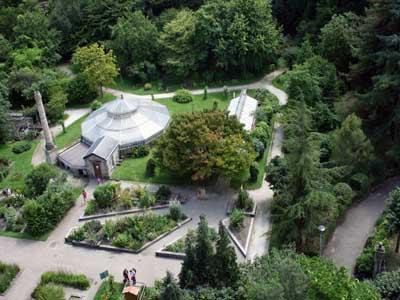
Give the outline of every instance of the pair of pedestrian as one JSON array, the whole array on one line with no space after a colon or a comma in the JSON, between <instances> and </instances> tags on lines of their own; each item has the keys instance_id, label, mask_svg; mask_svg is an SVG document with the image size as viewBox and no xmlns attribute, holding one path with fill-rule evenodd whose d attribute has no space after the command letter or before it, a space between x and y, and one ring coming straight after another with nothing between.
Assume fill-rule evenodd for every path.
<instances>
[{"instance_id":1,"label":"pair of pedestrian","mask_svg":"<svg viewBox=\"0 0 400 300\"><path fill-rule=\"evenodd\" d=\"M131 285L129 284L135 285L136 283L136 270L137 269L133 268L129 271L126 269L124 269L123 274L123 281L124 285Z\"/></svg>"}]
</instances>

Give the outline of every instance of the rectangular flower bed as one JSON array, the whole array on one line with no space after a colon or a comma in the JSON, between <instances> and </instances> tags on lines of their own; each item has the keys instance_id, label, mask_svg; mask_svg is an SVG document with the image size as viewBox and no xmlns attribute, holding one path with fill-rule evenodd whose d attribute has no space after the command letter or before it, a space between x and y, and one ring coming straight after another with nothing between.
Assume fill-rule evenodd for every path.
<instances>
[{"instance_id":1,"label":"rectangular flower bed","mask_svg":"<svg viewBox=\"0 0 400 300\"><path fill-rule=\"evenodd\" d=\"M18 266L17 265L13 265L7 264L0 262L0 294L3 294L10 286L12 282L19 272L20 270Z\"/></svg>"},{"instance_id":2,"label":"rectangular flower bed","mask_svg":"<svg viewBox=\"0 0 400 300\"><path fill-rule=\"evenodd\" d=\"M75 245L97 248L108 250L122 251L134 253L137 253L184 224L191 220L182 215L178 219L174 219L169 215L161 215L150 212L144 215L128 217L116 220L106 220L104 224L94 220L87 222L82 226L72 230L70 234L66 237L66 241Z\"/></svg>"}]
</instances>

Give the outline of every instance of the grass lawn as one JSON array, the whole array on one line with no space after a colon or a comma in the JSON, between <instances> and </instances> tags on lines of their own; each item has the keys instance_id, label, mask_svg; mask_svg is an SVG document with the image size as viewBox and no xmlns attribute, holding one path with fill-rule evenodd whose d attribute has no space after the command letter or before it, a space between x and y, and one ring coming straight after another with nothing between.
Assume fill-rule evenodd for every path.
<instances>
[{"instance_id":1,"label":"grass lawn","mask_svg":"<svg viewBox=\"0 0 400 300\"><path fill-rule=\"evenodd\" d=\"M30 150L19 154L15 154L12 150L13 146L26 142L27 141L22 141L4 144L5 145L0 145L0 156L5 157L12 161L8 176L0 182L0 189L3 188L9 187L14 190L22 191L24 184L24 179L25 175L31 171L33 167L31 164L32 156L39 142L35 140L36 141L32 141L32 146Z\"/></svg>"},{"instance_id":2,"label":"grass lawn","mask_svg":"<svg viewBox=\"0 0 400 300\"><path fill-rule=\"evenodd\" d=\"M193 82L190 86L179 83L167 83L159 81L151 81L152 88L148 90L144 90L144 83L142 84L133 83L133 82L127 79L120 77L115 80L115 84L111 86L111 87L122 91L139 95L149 95L153 94L169 92L173 92L177 90L182 88L193 89L203 89L206 85L209 88L226 86L230 86L247 84L255 82L261 79L265 74L257 76L253 75L246 78L222 80L210 83L200 82Z\"/></svg>"},{"instance_id":3,"label":"grass lawn","mask_svg":"<svg viewBox=\"0 0 400 300\"><path fill-rule=\"evenodd\" d=\"M81 135L81 125L85 119L86 119L87 115L85 115L79 119L66 128L66 132L65 133L61 133L55 137L55 143L57 146L59 150L70 145L75 141L79 140Z\"/></svg>"},{"instance_id":4,"label":"grass lawn","mask_svg":"<svg viewBox=\"0 0 400 300\"><path fill-rule=\"evenodd\" d=\"M177 184L181 182L178 178L175 177L166 170L161 170L157 168L155 177L146 177L145 173L147 162L151 157L151 154L146 157L140 158L127 158L123 160L122 164L115 169L112 175L112 179L117 180L131 181L151 183L168 184Z\"/></svg>"},{"instance_id":5,"label":"grass lawn","mask_svg":"<svg viewBox=\"0 0 400 300\"><path fill-rule=\"evenodd\" d=\"M215 93L211 94L208 94L208 98L205 100L203 99L203 95L193 95L193 102L187 103L180 103L174 102L171 98L165 99L161 99L155 100L162 104L166 105L171 115L188 112L196 111L200 111L206 109L212 109L214 101L216 101L218 105L218 109L225 110L228 106L231 99L226 99L223 93Z\"/></svg>"},{"instance_id":6,"label":"grass lawn","mask_svg":"<svg viewBox=\"0 0 400 300\"><path fill-rule=\"evenodd\" d=\"M94 300L101 300L105 299L112 300L122 300L123 298L122 292L123 288L123 283L119 283L115 282L113 284L113 289L110 290L109 285L109 281L107 280L108 281L103 281L98 290L94 298ZM105 296L108 294L108 297Z\"/></svg>"},{"instance_id":7,"label":"grass lawn","mask_svg":"<svg viewBox=\"0 0 400 300\"><path fill-rule=\"evenodd\" d=\"M0 231L0 236L15 238L20 239L24 239L40 241L46 241L49 236L51 233L51 231L47 233L37 237L35 237L27 233L16 232L6 231Z\"/></svg>"}]
</instances>

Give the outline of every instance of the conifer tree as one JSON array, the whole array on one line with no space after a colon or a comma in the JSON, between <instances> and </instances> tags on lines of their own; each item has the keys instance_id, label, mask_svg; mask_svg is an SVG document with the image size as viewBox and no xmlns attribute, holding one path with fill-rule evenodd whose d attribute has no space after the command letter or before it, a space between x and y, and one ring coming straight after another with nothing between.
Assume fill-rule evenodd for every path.
<instances>
[{"instance_id":1,"label":"conifer tree","mask_svg":"<svg viewBox=\"0 0 400 300\"><path fill-rule=\"evenodd\" d=\"M161 300L180 300L183 298L182 295L182 291L176 281L171 272L167 271L166 277L164 278L162 283L162 287L159 298Z\"/></svg>"}]
</instances>

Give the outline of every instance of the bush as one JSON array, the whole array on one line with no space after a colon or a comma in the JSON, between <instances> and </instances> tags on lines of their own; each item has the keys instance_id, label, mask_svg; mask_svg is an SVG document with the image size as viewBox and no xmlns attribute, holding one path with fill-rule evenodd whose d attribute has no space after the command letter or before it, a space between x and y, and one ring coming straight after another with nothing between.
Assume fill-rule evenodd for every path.
<instances>
[{"instance_id":1,"label":"bush","mask_svg":"<svg viewBox=\"0 0 400 300\"><path fill-rule=\"evenodd\" d=\"M369 186L369 179L367 175L363 173L355 173L350 179L350 184L352 188L362 193L367 191L367 190Z\"/></svg>"},{"instance_id":2,"label":"bush","mask_svg":"<svg viewBox=\"0 0 400 300\"><path fill-rule=\"evenodd\" d=\"M50 223L47 220L47 216L44 206L33 200L29 200L24 204L22 211L22 215L27 225L25 231L29 233L33 236L39 236L49 231L51 227Z\"/></svg>"},{"instance_id":3,"label":"bush","mask_svg":"<svg viewBox=\"0 0 400 300\"><path fill-rule=\"evenodd\" d=\"M50 180L55 178L59 175L59 171L55 167L50 165L46 163L43 163L33 169L25 178L25 194L28 196L37 196L41 195L45 191Z\"/></svg>"},{"instance_id":4,"label":"bush","mask_svg":"<svg viewBox=\"0 0 400 300\"><path fill-rule=\"evenodd\" d=\"M128 248L131 241L131 239L127 233L125 232L117 235L117 236L112 243L113 246L121 248Z\"/></svg>"},{"instance_id":5,"label":"bush","mask_svg":"<svg viewBox=\"0 0 400 300\"><path fill-rule=\"evenodd\" d=\"M353 196L353 192L351 188L348 184L344 183L337 183L334 187L333 192L336 198L338 203L342 208L346 208L347 207L351 204Z\"/></svg>"},{"instance_id":6,"label":"bush","mask_svg":"<svg viewBox=\"0 0 400 300\"><path fill-rule=\"evenodd\" d=\"M132 151L132 156L135 158L140 158L145 157L149 154L150 150L149 146L147 145L140 145L138 146L133 148Z\"/></svg>"},{"instance_id":7,"label":"bush","mask_svg":"<svg viewBox=\"0 0 400 300\"><path fill-rule=\"evenodd\" d=\"M258 178L259 172L259 167L257 162L253 162L250 167L249 172L250 172L250 176L249 181L252 183L256 182Z\"/></svg>"},{"instance_id":8,"label":"bush","mask_svg":"<svg viewBox=\"0 0 400 300\"><path fill-rule=\"evenodd\" d=\"M102 103L100 101L96 100L94 101L93 101L90 107L92 111L94 111L98 109L102 106Z\"/></svg>"},{"instance_id":9,"label":"bush","mask_svg":"<svg viewBox=\"0 0 400 300\"><path fill-rule=\"evenodd\" d=\"M32 147L30 142L26 142L24 143L15 145L12 149L12 152L16 154L20 154L24 152L29 151L31 148Z\"/></svg>"},{"instance_id":10,"label":"bush","mask_svg":"<svg viewBox=\"0 0 400 300\"><path fill-rule=\"evenodd\" d=\"M156 198L158 202L160 202L164 203L168 201L172 193L169 187L162 185L164 186L160 186L156 193Z\"/></svg>"},{"instance_id":11,"label":"bush","mask_svg":"<svg viewBox=\"0 0 400 300\"><path fill-rule=\"evenodd\" d=\"M144 194L139 200L139 206L142 208L147 208L155 205L156 200L154 195L147 191L146 190Z\"/></svg>"},{"instance_id":12,"label":"bush","mask_svg":"<svg viewBox=\"0 0 400 300\"><path fill-rule=\"evenodd\" d=\"M384 272L378 275L376 279L373 283L384 299L397 300L400 295L400 270L389 272Z\"/></svg>"},{"instance_id":13,"label":"bush","mask_svg":"<svg viewBox=\"0 0 400 300\"><path fill-rule=\"evenodd\" d=\"M235 229L240 229L243 225L244 219L244 215L243 210L237 209L235 209L231 212L230 217L230 226Z\"/></svg>"},{"instance_id":14,"label":"bush","mask_svg":"<svg viewBox=\"0 0 400 300\"><path fill-rule=\"evenodd\" d=\"M240 209L241 210L247 210L252 209L253 205L253 201L246 190L240 190L238 194L238 197L235 204L236 208Z\"/></svg>"},{"instance_id":15,"label":"bush","mask_svg":"<svg viewBox=\"0 0 400 300\"><path fill-rule=\"evenodd\" d=\"M264 143L257 138L253 138L253 142L254 150L256 151L257 155L256 160L260 160L264 154L265 150L265 148Z\"/></svg>"},{"instance_id":16,"label":"bush","mask_svg":"<svg viewBox=\"0 0 400 300\"><path fill-rule=\"evenodd\" d=\"M269 126L266 122L259 122L256 126L254 130L251 132L251 136L261 141L265 147L267 144L267 142L270 137Z\"/></svg>"},{"instance_id":17,"label":"bush","mask_svg":"<svg viewBox=\"0 0 400 300\"><path fill-rule=\"evenodd\" d=\"M38 287L35 293L34 298L40 300L65 300L65 293L63 287L59 285L53 284L45 284L47 285L42 285Z\"/></svg>"},{"instance_id":18,"label":"bush","mask_svg":"<svg viewBox=\"0 0 400 300\"><path fill-rule=\"evenodd\" d=\"M97 91L91 87L86 77L82 74L78 74L77 76L70 81L67 87L68 101L71 103L75 103L80 104L85 103L89 103L94 99L97 97Z\"/></svg>"},{"instance_id":19,"label":"bush","mask_svg":"<svg viewBox=\"0 0 400 300\"><path fill-rule=\"evenodd\" d=\"M4 293L9 287L11 283L16 276L20 270L18 266L16 265L11 265L0 262L0 294Z\"/></svg>"},{"instance_id":20,"label":"bush","mask_svg":"<svg viewBox=\"0 0 400 300\"><path fill-rule=\"evenodd\" d=\"M74 274L62 271L59 271L55 272L47 272L42 274L41 279L41 284L51 284L49 283L57 284L74 288L82 290L87 290L90 286L90 282L88 278L84 275L82 274Z\"/></svg>"},{"instance_id":21,"label":"bush","mask_svg":"<svg viewBox=\"0 0 400 300\"><path fill-rule=\"evenodd\" d=\"M171 201L170 205L169 206L169 212L171 219L177 222L182 219L183 216L181 204L179 201Z\"/></svg>"},{"instance_id":22,"label":"bush","mask_svg":"<svg viewBox=\"0 0 400 300\"><path fill-rule=\"evenodd\" d=\"M152 84L150 83L145 83L144 86L144 90L147 91L152 89Z\"/></svg>"},{"instance_id":23,"label":"bush","mask_svg":"<svg viewBox=\"0 0 400 300\"><path fill-rule=\"evenodd\" d=\"M17 212L14 207L7 207L4 213L4 217L6 226L6 230L12 231L16 230L15 229L17 218Z\"/></svg>"},{"instance_id":24,"label":"bush","mask_svg":"<svg viewBox=\"0 0 400 300\"><path fill-rule=\"evenodd\" d=\"M175 95L173 97L173 101L177 102L178 103L189 103L193 101L193 97L189 90L181 89L179 90L177 90Z\"/></svg>"},{"instance_id":25,"label":"bush","mask_svg":"<svg viewBox=\"0 0 400 300\"><path fill-rule=\"evenodd\" d=\"M97 186L93 194L97 206L102 209L107 208L112 206L112 202L115 200L116 194L116 186L113 184L108 183L103 185Z\"/></svg>"},{"instance_id":26,"label":"bush","mask_svg":"<svg viewBox=\"0 0 400 300\"><path fill-rule=\"evenodd\" d=\"M86 206L84 214L87 215L91 215L95 214L97 209L96 202L94 201L88 201L87 205Z\"/></svg>"},{"instance_id":27,"label":"bush","mask_svg":"<svg viewBox=\"0 0 400 300\"><path fill-rule=\"evenodd\" d=\"M146 170L145 175L147 177L154 177L155 175L156 163L154 159L150 158L147 162L146 166Z\"/></svg>"}]
</instances>

